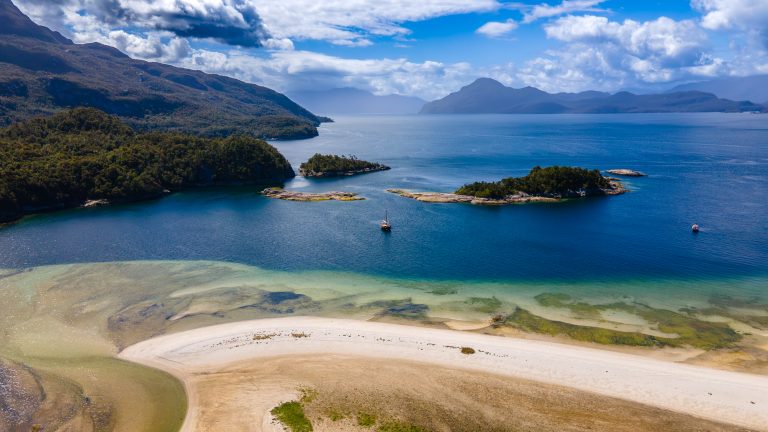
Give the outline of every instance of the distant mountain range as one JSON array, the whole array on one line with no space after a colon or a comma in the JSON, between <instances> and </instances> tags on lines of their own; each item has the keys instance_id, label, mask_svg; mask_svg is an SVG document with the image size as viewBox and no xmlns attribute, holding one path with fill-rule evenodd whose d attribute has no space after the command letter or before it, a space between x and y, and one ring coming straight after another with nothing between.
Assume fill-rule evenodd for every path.
<instances>
[{"instance_id":1,"label":"distant mountain range","mask_svg":"<svg viewBox=\"0 0 768 432\"><path fill-rule=\"evenodd\" d=\"M342 114L413 114L418 113L426 102L421 98L397 95L390 95L378 96L364 90L353 88L337 88L328 90L316 91L306 91L287 93L291 98L314 112L325 115Z\"/></svg>"},{"instance_id":2,"label":"distant mountain range","mask_svg":"<svg viewBox=\"0 0 768 432\"><path fill-rule=\"evenodd\" d=\"M284 95L270 89L222 76L132 59L116 49L102 44L75 44L60 34L34 23L9 0L0 0L0 126L37 115L47 115L68 107L90 106L119 116L137 129L176 130L208 135L227 135L233 133L244 133L260 137L283 138L304 138L318 135L316 127L322 120Z\"/></svg>"},{"instance_id":3,"label":"distant mountain range","mask_svg":"<svg viewBox=\"0 0 768 432\"><path fill-rule=\"evenodd\" d=\"M699 91L708 92L722 98L734 100L748 100L768 104L768 75L756 75L745 77L729 77L700 82L692 83L678 86L672 89L671 92L688 91Z\"/></svg>"},{"instance_id":4,"label":"distant mountain range","mask_svg":"<svg viewBox=\"0 0 768 432\"><path fill-rule=\"evenodd\" d=\"M593 91L578 93L561 93L553 94L531 87L516 89L505 86L499 82L488 78L481 78L444 98L425 104L420 113L425 114L492 113L539 113L543 114L566 113L639 113L662 112L730 112L765 111L767 107L746 101L736 101L721 99L713 94L697 91L684 91L646 95L638 95L627 92L612 94Z\"/></svg>"}]
</instances>

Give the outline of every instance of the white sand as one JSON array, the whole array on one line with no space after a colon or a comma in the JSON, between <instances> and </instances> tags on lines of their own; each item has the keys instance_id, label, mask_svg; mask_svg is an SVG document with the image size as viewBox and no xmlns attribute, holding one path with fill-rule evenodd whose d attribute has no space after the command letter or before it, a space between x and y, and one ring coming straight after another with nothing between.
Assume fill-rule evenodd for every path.
<instances>
[{"instance_id":1,"label":"white sand","mask_svg":"<svg viewBox=\"0 0 768 432\"><path fill-rule=\"evenodd\" d=\"M717 421L768 431L768 377L720 370L662 361L644 357L607 351L546 342L491 336L474 333L351 320L308 317L290 317L247 321L212 326L154 338L128 347L120 354L122 358L162 369L178 377L187 385L190 402L184 430L190 430L197 414L196 395L187 381L192 374L219 369L225 366L252 359L302 354L341 354L420 361L447 367L469 369L556 384L641 403ZM471 355L460 354L459 347L473 347L477 352ZM270 339L254 340L254 335L272 335ZM294 337L292 333L304 333L309 337Z\"/></svg>"}]
</instances>

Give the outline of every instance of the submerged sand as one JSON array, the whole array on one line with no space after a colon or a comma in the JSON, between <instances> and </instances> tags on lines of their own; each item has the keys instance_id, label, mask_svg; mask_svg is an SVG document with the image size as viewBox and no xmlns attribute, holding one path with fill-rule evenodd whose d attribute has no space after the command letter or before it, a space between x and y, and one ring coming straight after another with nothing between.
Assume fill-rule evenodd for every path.
<instances>
[{"instance_id":1,"label":"submerged sand","mask_svg":"<svg viewBox=\"0 0 768 432\"><path fill-rule=\"evenodd\" d=\"M154 338L129 346L119 354L121 358L161 369L179 378L186 386L190 402L183 430L197 430L199 423L209 418L210 404L201 403L200 376L277 357L292 358L311 355L335 355L425 363L445 368L456 368L563 386L608 397L621 399L712 420L768 431L768 377L710 369L689 365L660 361L644 357L581 347L430 328L417 328L392 324L311 317L292 317L246 321L212 326ZM277 386L271 397L260 401L248 396L262 415L268 408L291 398L291 386ZM461 346L474 348L475 354L461 354ZM247 395L252 391L245 386L236 391ZM220 427L230 420L218 418ZM293 389L301 383L293 381ZM209 381L206 394L211 391Z\"/></svg>"}]
</instances>

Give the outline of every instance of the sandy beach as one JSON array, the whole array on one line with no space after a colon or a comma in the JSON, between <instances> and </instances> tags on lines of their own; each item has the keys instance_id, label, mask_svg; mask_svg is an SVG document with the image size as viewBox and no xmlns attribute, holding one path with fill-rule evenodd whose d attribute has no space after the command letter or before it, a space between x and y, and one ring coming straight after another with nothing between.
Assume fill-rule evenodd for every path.
<instances>
[{"instance_id":1,"label":"sandy beach","mask_svg":"<svg viewBox=\"0 0 768 432\"><path fill-rule=\"evenodd\" d=\"M506 377L530 380L638 403L714 421L768 431L768 377L712 369L657 360L645 357L555 343L499 337L473 333L350 320L307 317L292 317L246 321L211 326L153 338L128 347L119 354L121 358L161 369L174 375L184 382L189 398L189 409L183 430L198 430L198 417L207 404L202 404L198 387L204 375L259 361L263 363L275 358L283 358L285 363L292 359L315 355L330 355L381 360L419 362L441 367L493 374ZM262 414L278 403L289 400L295 392L295 382L294 390L284 385L275 386L270 400L250 400L251 406L258 405ZM462 354L461 347L471 347L475 354ZM270 423L265 417L260 424L267 430Z\"/></svg>"}]
</instances>

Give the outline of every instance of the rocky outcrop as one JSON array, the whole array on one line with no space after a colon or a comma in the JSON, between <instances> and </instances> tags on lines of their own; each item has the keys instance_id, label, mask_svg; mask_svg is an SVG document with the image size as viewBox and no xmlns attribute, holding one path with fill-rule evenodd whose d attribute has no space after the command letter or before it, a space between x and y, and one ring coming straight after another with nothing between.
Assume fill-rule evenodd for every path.
<instances>
[{"instance_id":1,"label":"rocky outcrop","mask_svg":"<svg viewBox=\"0 0 768 432\"><path fill-rule=\"evenodd\" d=\"M326 201L330 200L343 201L352 201L365 200L365 198L351 192L342 192L336 191L317 193L290 191L280 188L267 188L262 191L262 194L267 197L291 201Z\"/></svg>"},{"instance_id":2,"label":"rocky outcrop","mask_svg":"<svg viewBox=\"0 0 768 432\"><path fill-rule=\"evenodd\" d=\"M408 198L430 203L467 203L475 205L505 205L514 204L560 202L567 198L559 198L555 197L531 195L521 192L513 195L509 195L501 199L483 198L452 193L428 192L417 192L401 189L388 189L387 192L393 193ZM610 183L612 188L601 189L603 195L619 195L629 191L620 182L613 180ZM596 196L594 194L585 196Z\"/></svg>"},{"instance_id":3,"label":"rocky outcrop","mask_svg":"<svg viewBox=\"0 0 768 432\"><path fill-rule=\"evenodd\" d=\"M639 177L646 176L647 174L637 171L629 169L611 169L606 171L607 173L615 175L631 177Z\"/></svg>"},{"instance_id":4,"label":"rocky outcrop","mask_svg":"<svg viewBox=\"0 0 768 432\"><path fill-rule=\"evenodd\" d=\"M383 165L378 165L380 166L356 170L342 171L322 171L318 172L301 168L299 170L299 175L306 177L334 177L349 176L374 172L381 171L390 170L391 168L387 166Z\"/></svg>"}]
</instances>

